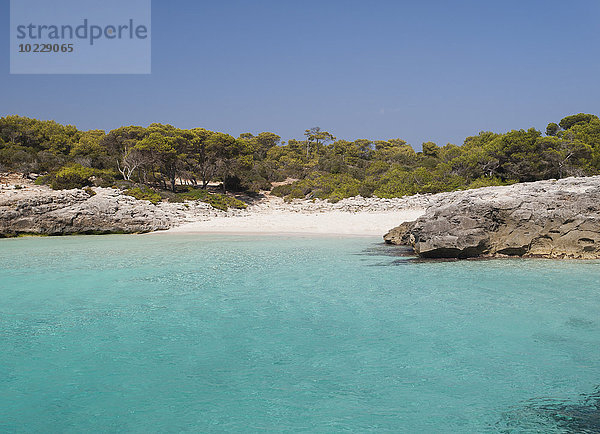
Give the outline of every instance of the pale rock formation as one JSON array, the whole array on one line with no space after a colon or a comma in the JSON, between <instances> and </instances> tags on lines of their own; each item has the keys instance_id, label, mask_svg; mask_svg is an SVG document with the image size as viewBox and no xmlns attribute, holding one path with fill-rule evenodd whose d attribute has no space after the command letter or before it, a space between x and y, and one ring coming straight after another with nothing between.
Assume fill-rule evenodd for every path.
<instances>
[{"instance_id":1,"label":"pale rock formation","mask_svg":"<svg viewBox=\"0 0 600 434\"><path fill-rule=\"evenodd\" d=\"M412 245L416 254L425 258L464 258L507 255L534 257L591 259L600 258L600 176L581 178L571 178L519 184L502 187L491 187L436 195L431 198L431 205L421 217L412 223L400 226L385 236L393 244Z\"/></svg>"}]
</instances>

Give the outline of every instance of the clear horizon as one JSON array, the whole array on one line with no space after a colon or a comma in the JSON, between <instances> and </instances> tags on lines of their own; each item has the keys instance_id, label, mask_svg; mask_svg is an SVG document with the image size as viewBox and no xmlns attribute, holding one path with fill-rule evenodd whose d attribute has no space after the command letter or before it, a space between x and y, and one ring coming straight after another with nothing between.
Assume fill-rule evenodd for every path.
<instances>
[{"instance_id":1,"label":"clear horizon","mask_svg":"<svg viewBox=\"0 0 600 434\"><path fill-rule=\"evenodd\" d=\"M462 144L464 138L485 130L497 132L533 127L543 131L548 122L557 122L564 116L581 112L600 114L600 90L593 85L600 70L600 61L595 50L600 32L598 24L599 2L582 0L567 5L557 1L505 2L491 5L473 1L452 2L430 1L415 4L411 2L383 1L367 4L354 1L302 2L263 1L250 4L239 0L209 5L185 0L172 4L152 2L152 75L9 75L8 32L4 32L0 116L13 114L55 121L80 128L109 130L126 125L171 124L181 128L201 127L234 135L272 131L285 139L301 139L305 129L318 125L342 139L377 139L402 138L419 150L422 141ZM9 1L0 2L0 24L9 28Z\"/></svg>"}]
</instances>

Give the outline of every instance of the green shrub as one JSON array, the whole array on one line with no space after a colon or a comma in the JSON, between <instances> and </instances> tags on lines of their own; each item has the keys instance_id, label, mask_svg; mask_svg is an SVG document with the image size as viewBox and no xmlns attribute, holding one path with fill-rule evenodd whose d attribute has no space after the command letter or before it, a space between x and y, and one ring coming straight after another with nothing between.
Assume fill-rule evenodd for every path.
<instances>
[{"instance_id":1,"label":"green shrub","mask_svg":"<svg viewBox=\"0 0 600 434\"><path fill-rule=\"evenodd\" d=\"M195 188L188 191L175 194L179 200L200 201L207 203L217 209L225 211L229 208L246 209L247 204L233 197L221 194L214 194L202 189Z\"/></svg>"},{"instance_id":2,"label":"green shrub","mask_svg":"<svg viewBox=\"0 0 600 434\"><path fill-rule=\"evenodd\" d=\"M152 204L156 204L160 202L162 198L158 193L151 189L145 186L140 186L142 187L137 187L129 189L124 192L126 195L131 196L139 200L149 200Z\"/></svg>"},{"instance_id":3,"label":"green shrub","mask_svg":"<svg viewBox=\"0 0 600 434\"><path fill-rule=\"evenodd\" d=\"M463 177L453 174L445 164L441 164L434 170L427 169L423 166L409 171L399 167L393 168L382 177L377 188L374 192L374 195L381 198L389 198L400 197L408 195L434 193L464 189L466 180Z\"/></svg>"},{"instance_id":4,"label":"green shrub","mask_svg":"<svg viewBox=\"0 0 600 434\"><path fill-rule=\"evenodd\" d=\"M471 182L467 187L469 189L474 189L483 187L496 186L508 185L516 183L518 181L503 181L497 177L480 177Z\"/></svg>"},{"instance_id":5,"label":"green shrub","mask_svg":"<svg viewBox=\"0 0 600 434\"><path fill-rule=\"evenodd\" d=\"M118 174L114 170L106 169L105 170L93 169L93 175L94 177L93 182L94 186L106 188L113 186L116 181Z\"/></svg>"},{"instance_id":6,"label":"green shrub","mask_svg":"<svg viewBox=\"0 0 600 434\"><path fill-rule=\"evenodd\" d=\"M77 164L63 167L54 173L38 177L35 181L35 185L44 185L49 184L54 190L81 188L93 186L106 187L110 187L115 184L116 172L108 169L103 170L90 168Z\"/></svg>"},{"instance_id":7,"label":"green shrub","mask_svg":"<svg viewBox=\"0 0 600 434\"><path fill-rule=\"evenodd\" d=\"M91 197L96 195L96 192L90 187L85 187L84 190L87 194Z\"/></svg>"},{"instance_id":8,"label":"green shrub","mask_svg":"<svg viewBox=\"0 0 600 434\"><path fill-rule=\"evenodd\" d=\"M336 202L342 199L359 195L361 188L361 182L348 174L327 174L313 173L308 178L294 182L293 184L283 185L274 188L271 193L277 196L283 197L288 201L295 198L308 199L327 199L332 202Z\"/></svg>"},{"instance_id":9,"label":"green shrub","mask_svg":"<svg viewBox=\"0 0 600 434\"><path fill-rule=\"evenodd\" d=\"M44 175L40 176L34 181L34 185L39 185L37 186L44 185L50 184L53 178L52 176L48 174L49 175Z\"/></svg>"},{"instance_id":10,"label":"green shrub","mask_svg":"<svg viewBox=\"0 0 600 434\"><path fill-rule=\"evenodd\" d=\"M93 185L90 179L94 174L94 170L90 168L79 165L70 166L64 167L55 174L51 182L51 187L56 190L80 188Z\"/></svg>"},{"instance_id":11,"label":"green shrub","mask_svg":"<svg viewBox=\"0 0 600 434\"><path fill-rule=\"evenodd\" d=\"M284 197L290 194L292 190L292 185L290 184L283 184L285 185L280 185L275 187L271 190L271 194L280 197Z\"/></svg>"},{"instance_id":12,"label":"green shrub","mask_svg":"<svg viewBox=\"0 0 600 434\"><path fill-rule=\"evenodd\" d=\"M372 197L374 192L377 187L377 183L371 178L369 177L362 182L359 188L359 192L360 196L365 197Z\"/></svg>"}]
</instances>

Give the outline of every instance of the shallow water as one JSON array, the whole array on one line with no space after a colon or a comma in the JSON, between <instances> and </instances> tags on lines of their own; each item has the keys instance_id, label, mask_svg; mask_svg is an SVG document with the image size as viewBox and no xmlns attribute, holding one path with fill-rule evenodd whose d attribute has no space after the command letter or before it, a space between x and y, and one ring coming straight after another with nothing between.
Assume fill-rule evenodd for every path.
<instances>
[{"instance_id":1,"label":"shallow water","mask_svg":"<svg viewBox=\"0 0 600 434\"><path fill-rule=\"evenodd\" d=\"M546 432L599 432L598 417L593 408L600 378L600 262L514 260L420 263L396 256L377 239L162 235L10 239L0 241L0 432L38 432L134 431L139 432L257 431Z\"/></svg>"}]
</instances>

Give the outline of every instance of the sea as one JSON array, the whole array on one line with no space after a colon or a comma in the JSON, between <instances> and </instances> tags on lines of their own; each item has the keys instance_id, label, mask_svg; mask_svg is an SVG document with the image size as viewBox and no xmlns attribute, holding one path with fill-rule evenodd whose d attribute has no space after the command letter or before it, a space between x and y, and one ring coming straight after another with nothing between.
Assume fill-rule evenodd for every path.
<instances>
[{"instance_id":1,"label":"sea","mask_svg":"<svg viewBox=\"0 0 600 434\"><path fill-rule=\"evenodd\" d=\"M39 433L128 432L247 432L542 433L600 433L600 261L502 259L467 261L420 261L376 238L288 236L150 234L0 239L0 432Z\"/></svg>"}]
</instances>

